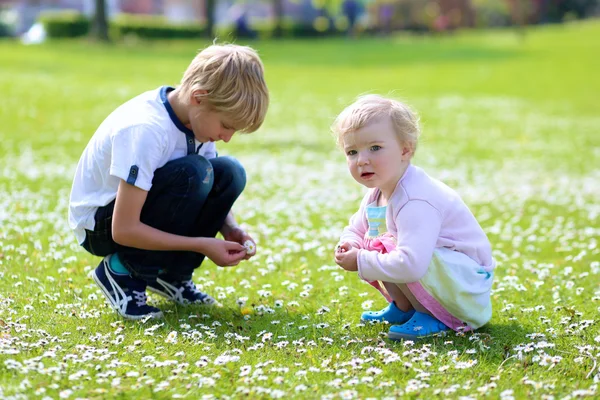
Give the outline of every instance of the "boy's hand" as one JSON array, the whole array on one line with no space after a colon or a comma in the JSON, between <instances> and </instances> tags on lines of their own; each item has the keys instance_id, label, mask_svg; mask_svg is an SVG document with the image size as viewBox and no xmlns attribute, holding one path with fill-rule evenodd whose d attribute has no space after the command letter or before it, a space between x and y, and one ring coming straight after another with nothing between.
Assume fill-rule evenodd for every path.
<instances>
[{"instance_id":1,"label":"boy's hand","mask_svg":"<svg viewBox=\"0 0 600 400\"><path fill-rule=\"evenodd\" d=\"M348 271L358 271L357 259L358 253L359 250L348 243L344 242L336 247L335 256L335 261L339 266Z\"/></svg>"},{"instance_id":2,"label":"boy's hand","mask_svg":"<svg viewBox=\"0 0 600 400\"><path fill-rule=\"evenodd\" d=\"M210 238L210 244L203 253L217 265L222 267L227 266L236 266L240 261L246 257L246 249L240 244L233 241L222 240L214 238Z\"/></svg>"},{"instance_id":3,"label":"boy's hand","mask_svg":"<svg viewBox=\"0 0 600 400\"><path fill-rule=\"evenodd\" d=\"M241 227L235 227L225 232L224 236L223 234L225 240L238 243L246 250L246 254L243 259L247 260L256 254L256 246L255 242L250 235L247 234ZM250 250L246 247L246 242L251 242L251 246L252 245Z\"/></svg>"}]
</instances>

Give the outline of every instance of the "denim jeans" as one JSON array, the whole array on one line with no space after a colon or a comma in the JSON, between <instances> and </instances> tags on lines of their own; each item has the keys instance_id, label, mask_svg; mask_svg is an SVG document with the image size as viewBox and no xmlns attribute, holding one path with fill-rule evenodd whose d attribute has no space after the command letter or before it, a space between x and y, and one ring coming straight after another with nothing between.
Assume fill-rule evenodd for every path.
<instances>
[{"instance_id":1,"label":"denim jeans","mask_svg":"<svg viewBox=\"0 0 600 400\"><path fill-rule=\"evenodd\" d=\"M246 181L245 170L237 160L231 157L219 157L208 160L199 155L193 154L169 162L155 171L152 185L141 212L141 222L160 230L179 235L193 237L216 237L234 203L244 189ZM123 246L115 243L112 237L112 218L115 201L98 209L95 215L95 227L93 231L87 230L83 247L93 255L104 256L117 252L123 264L133 277L153 282L160 275L165 280L191 280L194 269L200 266L206 256L200 253L183 251L152 251Z\"/></svg>"}]
</instances>

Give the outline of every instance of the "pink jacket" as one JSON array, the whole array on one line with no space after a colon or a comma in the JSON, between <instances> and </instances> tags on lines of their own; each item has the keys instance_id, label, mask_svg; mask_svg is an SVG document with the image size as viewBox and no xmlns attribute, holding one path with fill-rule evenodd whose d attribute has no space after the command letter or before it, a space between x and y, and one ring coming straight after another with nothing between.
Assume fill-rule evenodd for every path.
<instances>
[{"instance_id":1,"label":"pink jacket","mask_svg":"<svg viewBox=\"0 0 600 400\"><path fill-rule=\"evenodd\" d=\"M409 165L388 202L386 218L387 231L395 237L397 242L395 250L385 254L377 251L364 250L363 241L368 230L365 208L377 199L380 190L374 188L366 194L361 203L360 208L351 218L349 224L343 232L339 242L349 242L361 249L358 254L358 272L361 278L370 282L378 280L395 283L407 283L419 281L425 274L431 261L435 248L448 248L465 254L482 266L487 273L496 268L489 240L469 209L456 192L441 182L428 176L421 168Z\"/></svg>"}]
</instances>

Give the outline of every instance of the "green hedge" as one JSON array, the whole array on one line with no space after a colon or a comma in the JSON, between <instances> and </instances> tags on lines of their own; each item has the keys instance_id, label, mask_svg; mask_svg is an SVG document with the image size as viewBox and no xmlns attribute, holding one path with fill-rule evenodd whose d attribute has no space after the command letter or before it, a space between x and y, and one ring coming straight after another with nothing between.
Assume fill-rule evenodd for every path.
<instances>
[{"instance_id":1,"label":"green hedge","mask_svg":"<svg viewBox=\"0 0 600 400\"><path fill-rule=\"evenodd\" d=\"M174 24L161 16L121 14L109 22L110 36L116 39L133 36L144 39L171 39L196 38L206 36L205 26L197 23ZM44 24L49 38L60 38L85 36L89 32L91 24L89 18L75 11L63 11L43 14L38 19ZM289 18L285 18L282 22L282 37L310 37L330 35L339 33L334 24L326 21L319 21L323 24L303 24L296 22ZM255 33L255 37L261 39L273 37L275 30L274 22L267 20L254 20L249 22L251 28ZM215 26L215 35L220 39L226 40L244 36L237 33L234 24Z\"/></svg>"},{"instance_id":2,"label":"green hedge","mask_svg":"<svg viewBox=\"0 0 600 400\"><path fill-rule=\"evenodd\" d=\"M62 11L60 12L44 13L40 15L39 20L44 26L48 36L52 38L79 37L88 34L90 27L90 22L88 18L76 11Z\"/></svg>"},{"instance_id":3,"label":"green hedge","mask_svg":"<svg viewBox=\"0 0 600 400\"><path fill-rule=\"evenodd\" d=\"M205 29L202 25L189 23L185 24L175 24L171 23L161 16L131 15L123 14L114 19L109 22L109 27L111 36L118 39L131 35L147 39L193 38L202 37L205 33ZM89 18L76 11L61 11L57 12L45 13L40 16L39 20L44 26L49 37L54 38L77 37L88 35L90 29L91 23Z\"/></svg>"},{"instance_id":4,"label":"green hedge","mask_svg":"<svg viewBox=\"0 0 600 400\"><path fill-rule=\"evenodd\" d=\"M110 22L111 35L116 38L120 38L131 35L141 38L150 39L169 39L196 38L204 36L206 31L204 26L198 23L173 24L165 18L161 16L141 15L129 15L125 14L119 16Z\"/></svg>"}]
</instances>

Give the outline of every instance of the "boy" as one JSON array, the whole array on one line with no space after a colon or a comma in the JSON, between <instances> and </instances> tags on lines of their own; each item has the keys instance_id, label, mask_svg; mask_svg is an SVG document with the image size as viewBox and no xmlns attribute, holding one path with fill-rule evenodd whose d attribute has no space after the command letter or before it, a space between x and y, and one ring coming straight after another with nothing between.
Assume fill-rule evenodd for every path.
<instances>
[{"instance_id":1,"label":"boy","mask_svg":"<svg viewBox=\"0 0 600 400\"><path fill-rule=\"evenodd\" d=\"M228 142L236 131L253 132L261 126L267 110L269 98L262 62L254 50L248 47L229 44L208 46L195 57L185 72L180 85L176 88L164 86L142 94L120 106L105 119L88 143L77 166L70 197L69 222L80 244L91 254L104 257L91 275L109 302L126 319L163 316L159 309L146 304L146 288L181 304L195 303L212 304L215 299L197 290L192 280L193 271L207 257L220 266L232 266L252 256L242 244L253 239L237 225L231 211L232 206L244 188L246 179L243 167L235 158L217 156L215 141ZM220 230L225 240L214 238Z\"/></svg>"}]
</instances>

